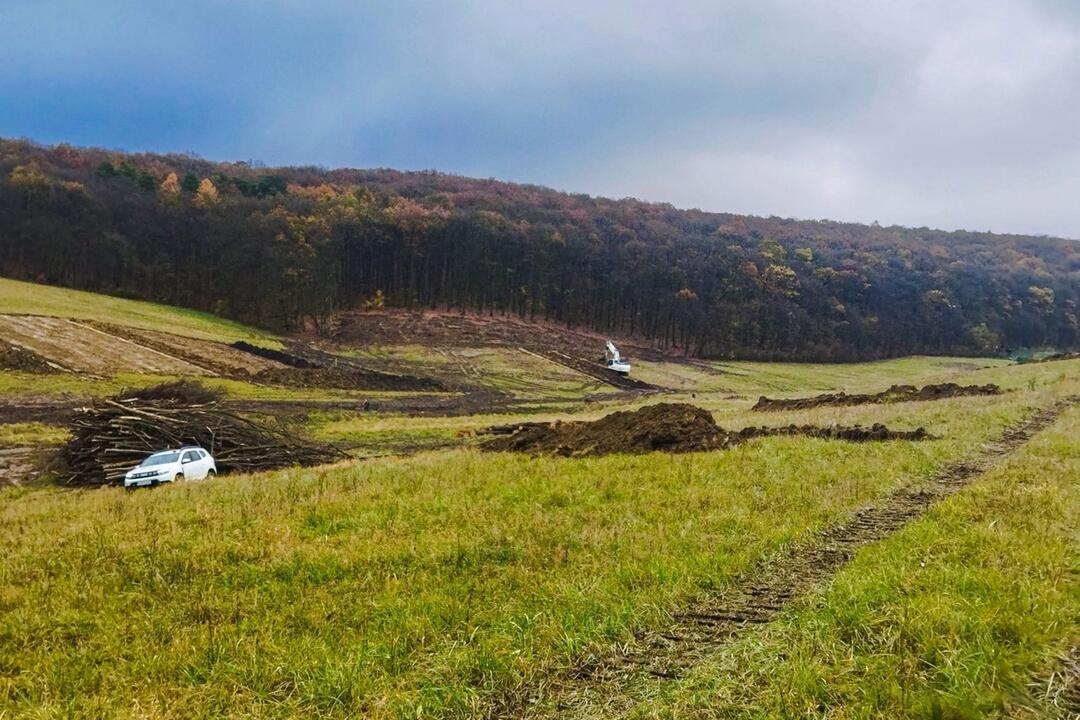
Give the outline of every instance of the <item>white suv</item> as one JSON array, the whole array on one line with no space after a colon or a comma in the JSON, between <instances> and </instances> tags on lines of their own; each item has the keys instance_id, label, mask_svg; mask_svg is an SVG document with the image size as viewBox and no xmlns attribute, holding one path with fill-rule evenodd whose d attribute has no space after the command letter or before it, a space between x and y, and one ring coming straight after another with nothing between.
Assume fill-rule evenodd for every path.
<instances>
[{"instance_id":1,"label":"white suv","mask_svg":"<svg viewBox=\"0 0 1080 720\"><path fill-rule=\"evenodd\" d=\"M123 483L126 488L155 485L164 482L172 482L176 480L195 480L213 477L217 471L214 459L208 452L199 447L189 446L174 450L168 450L152 454L142 461L140 465L127 472Z\"/></svg>"}]
</instances>

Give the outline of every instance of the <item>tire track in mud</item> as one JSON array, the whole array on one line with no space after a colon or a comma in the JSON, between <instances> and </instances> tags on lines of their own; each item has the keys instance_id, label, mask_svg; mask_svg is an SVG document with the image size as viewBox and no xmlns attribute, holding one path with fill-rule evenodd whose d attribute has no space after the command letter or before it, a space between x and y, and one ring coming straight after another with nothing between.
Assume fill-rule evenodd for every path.
<instances>
[{"instance_id":1,"label":"tire track in mud","mask_svg":"<svg viewBox=\"0 0 1080 720\"><path fill-rule=\"evenodd\" d=\"M606 655L582 657L573 669L558 674L538 686L511 691L490 709L487 718L590 718L620 716L632 709L636 701L630 691L636 680L676 680L742 632L754 626L772 622L798 600L810 594L843 567L861 547L885 538L925 513L935 503L959 491L1054 422L1070 406L1080 401L1080 397L1069 397L1037 411L1026 420L1005 430L998 440L986 444L972 457L949 464L929 477L906 484L876 504L858 510L846 520L817 533L811 540L764 562L726 592L694 601L672 614L670 625L659 629L639 631L629 643Z\"/></svg>"}]
</instances>

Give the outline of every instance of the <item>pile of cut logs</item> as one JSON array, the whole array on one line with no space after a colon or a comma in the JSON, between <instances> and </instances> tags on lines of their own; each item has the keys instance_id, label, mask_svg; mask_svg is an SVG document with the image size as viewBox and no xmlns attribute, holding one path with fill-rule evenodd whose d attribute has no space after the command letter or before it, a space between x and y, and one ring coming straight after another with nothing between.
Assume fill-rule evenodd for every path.
<instances>
[{"instance_id":1,"label":"pile of cut logs","mask_svg":"<svg viewBox=\"0 0 1080 720\"><path fill-rule=\"evenodd\" d=\"M78 410L71 425L72 438L64 448L63 454L66 466L63 482L70 485L101 485L122 483L125 473L151 453L196 444L211 453L220 472L252 472L296 465L310 466L347 458L343 452L332 446L299 441L294 435L261 424L228 411L215 402L196 405L159 402L128 398L120 400L102 400L89 407Z\"/></svg>"}]
</instances>

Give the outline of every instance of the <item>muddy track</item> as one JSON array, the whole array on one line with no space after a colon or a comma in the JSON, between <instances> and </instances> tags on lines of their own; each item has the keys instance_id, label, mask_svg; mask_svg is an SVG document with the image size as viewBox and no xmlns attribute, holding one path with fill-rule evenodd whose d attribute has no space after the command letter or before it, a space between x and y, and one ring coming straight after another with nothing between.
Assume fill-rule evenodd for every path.
<instances>
[{"instance_id":1,"label":"muddy track","mask_svg":"<svg viewBox=\"0 0 1080 720\"><path fill-rule=\"evenodd\" d=\"M17 486L33 480L40 472L41 457L45 452L40 448L29 446L15 446L13 447L0 447L0 487L7 485Z\"/></svg>"},{"instance_id":2,"label":"muddy track","mask_svg":"<svg viewBox=\"0 0 1080 720\"><path fill-rule=\"evenodd\" d=\"M877 504L860 509L842 523L825 529L798 547L766 561L724 593L698 599L672 613L670 625L659 629L639 631L629 643L612 653L582 658L573 669L557 676L540 687L520 689L501 699L488 714L488 718L617 717L629 711L635 703L631 689L636 682L678 678L750 627L774 621L795 602L811 593L846 564L860 547L887 537L926 512L936 502L956 492L1032 438L1036 433L1052 424L1067 407L1080 401L1075 396L1038 411L1019 425L1006 429L998 440L984 446L974 457L950 464L926 479L903 486Z\"/></svg>"}]
</instances>

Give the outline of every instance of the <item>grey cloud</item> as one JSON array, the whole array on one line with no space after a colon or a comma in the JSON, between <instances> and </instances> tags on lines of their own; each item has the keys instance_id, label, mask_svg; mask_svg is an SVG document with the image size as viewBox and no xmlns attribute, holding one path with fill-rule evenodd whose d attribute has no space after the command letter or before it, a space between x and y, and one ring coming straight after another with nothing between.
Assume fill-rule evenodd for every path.
<instances>
[{"instance_id":1,"label":"grey cloud","mask_svg":"<svg viewBox=\"0 0 1080 720\"><path fill-rule=\"evenodd\" d=\"M216 159L253 158L279 163L427 168L545 184L574 191L660 200L712 210L1080 236L1080 211L1072 200L1080 191L1080 134L1073 129L1080 106L1080 6L1066 0L859 0L655 1L629 0L503 2L498 0L365 2L277 0L194 0L182 5L44 0L0 6L0 133L154 150L193 149ZM125 98L128 108L145 94L163 109L140 108L137 136L100 98ZM55 88L70 90L84 80L93 93L63 99L73 110L66 120L44 113L58 105Z\"/></svg>"}]
</instances>

